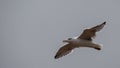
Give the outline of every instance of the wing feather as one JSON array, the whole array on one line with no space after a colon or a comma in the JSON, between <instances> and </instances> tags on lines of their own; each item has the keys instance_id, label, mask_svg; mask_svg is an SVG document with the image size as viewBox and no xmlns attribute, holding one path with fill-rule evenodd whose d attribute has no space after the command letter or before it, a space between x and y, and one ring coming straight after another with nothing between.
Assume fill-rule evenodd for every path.
<instances>
[{"instance_id":1,"label":"wing feather","mask_svg":"<svg viewBox=\"0 0 120 68\"><path fill-rule=\"evenodd\" d=\"M54 58L57 59L70 53L75 47L74 45L73 47L73 45L69 43L70 44L67 44L60 48L56 54Z\"/></svg>"},{"instance_id":2,"label":"wing feather","mask_svg":"<svg viewBox=\"0 0 120 68\"><path fill-rule=\"evenodd\" d=\"M78 38L86 40L92 41L92 37L95 37L96 36L96 32L100 31L104 26L106 23L107 22L103 22L102 24L96 26L89 29L85 29L83 32Z\"/></svg>"},{"instance_id":3,"label":"wing feather","mask_svg":"<svg viewBox=\"0 0 120 68\"><path fill-rule=\"evenodd\" d=\"M106 23L107 22L103 22L103 23L94 27L90 28L91 30L95 30L95 32L97 32L101 30L104 26Z\"/></svg>"}]
</instances>

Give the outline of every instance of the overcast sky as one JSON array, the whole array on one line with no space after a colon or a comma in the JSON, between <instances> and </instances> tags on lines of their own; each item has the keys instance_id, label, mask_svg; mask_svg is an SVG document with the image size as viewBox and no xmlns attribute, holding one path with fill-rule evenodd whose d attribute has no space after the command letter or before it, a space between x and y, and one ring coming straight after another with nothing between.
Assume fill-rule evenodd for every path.
<instances>
[{"instance_id":1,"label":"overcast sky","mask_svg":"<svg viewBox=\"0 0 120 68\"><path fill-rule=\"evenodd\" d=\"M120 38L120 7L120 1L118 0L0 0L0 68L120 68L120 44L119 46ZM89 28L102 23L102 22L106 21L107 23L103 30L101 30L98 34L97 32L97 36L94 40L94 41L104 45L101 51L98 51L94 49L88 48L83 48L75 49L74 52L59 59L55 60L54 57L55 54L60 47L63 46L62 40L72 37L80 35L85 28Z\"/></svg>"}]
</instances>

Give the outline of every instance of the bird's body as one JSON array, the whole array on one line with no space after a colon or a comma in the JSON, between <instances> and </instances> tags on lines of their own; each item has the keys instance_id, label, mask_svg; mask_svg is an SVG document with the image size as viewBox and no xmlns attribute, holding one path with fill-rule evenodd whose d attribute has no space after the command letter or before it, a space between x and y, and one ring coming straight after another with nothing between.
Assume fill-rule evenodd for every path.
<instances>
[{"instance_id":1,"label":"bird's body","mask_svg":"<svg viewBox=\"0 0 120 68\"><path fill-rule=\"evenodd\" d=\"M74 39L72 38L68 38L68 40L63 40L63 42L67 42L67 44L60 48L56 54L55 57L55 59L57 59L61 57L70 53L73 49L81 47L86 47L93 48L97 50L101 50L101 45L99 44L93 43L92 38L93 37L97 36L94 34L99 31L103 28L106 23L107 22L105 22L101 24L96 26L89 29L85 29L82 34L78 37Z\"/></svg>"},{"instance_id":2,"label":"bird's body","mask_svg":"<svg viewBox=\"0 0 120 68\"><path fill-rule=\"evenodd\" d=\"M92 47L92 44L95 44L91 41L80 39L73 39L71 40L63 40L63 42L69 42L69 43L74 45L76 47Z\"/></svg>"}]
</instances>

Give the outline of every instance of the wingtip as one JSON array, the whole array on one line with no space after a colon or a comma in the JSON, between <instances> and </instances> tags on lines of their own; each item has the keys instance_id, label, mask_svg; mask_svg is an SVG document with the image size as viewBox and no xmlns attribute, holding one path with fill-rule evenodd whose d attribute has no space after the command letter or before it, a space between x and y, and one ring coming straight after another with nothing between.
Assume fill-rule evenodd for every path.
<instances>
[{"instance_id":1,"label":"wingtip","mask_svg":"<svg viewBox=\"0 0 120 68\"><path fill-rule=\"evenodd\" d=\"M106 24L106 20L105 22L102 24Z\"/></svg>"},{"instance_id":2,"label":"wingtip","mask_svg":"<svg viewBox=\"0 0 120 68\"><path fill-rule=\"evenodd\" d=\"M56 54L54 57L54 59L58 59L59 58Z\"/></svg>"},{"instance_id":3,"label":"wingtip","mask_svg":"<svg viewBox=\"0 0 120 68\"><path fill-rule=\"evenodd\" d=\"M58 58L56 57L58 56L54 56L54 59Z\"/></svg>"}]
</instances>

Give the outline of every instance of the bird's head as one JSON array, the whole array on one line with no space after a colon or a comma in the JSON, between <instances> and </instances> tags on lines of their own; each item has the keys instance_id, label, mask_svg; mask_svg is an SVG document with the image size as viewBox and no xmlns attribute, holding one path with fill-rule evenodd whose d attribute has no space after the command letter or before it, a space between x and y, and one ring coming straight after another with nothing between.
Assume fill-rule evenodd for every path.
<instances>
[{"instance_id":1,"label":"bird's head","mask_svg":"<svg viewBox=\"0 0 120 68\"><path fill-rule=\"evenodd\" d=\"M68 40L72 40L72 38L68 38Z\"/></svg>"},{"instance_id":2,"label":"bird's head","mask_svg":"<svg viewBox=\"0 0 120 68\"><path fill-rule=\"evenodd\" d=\"M66 39L68 40L63 40L63 42L69 42L69 43L74 39L70 38Z\"/></svg>"}]
</instances>

